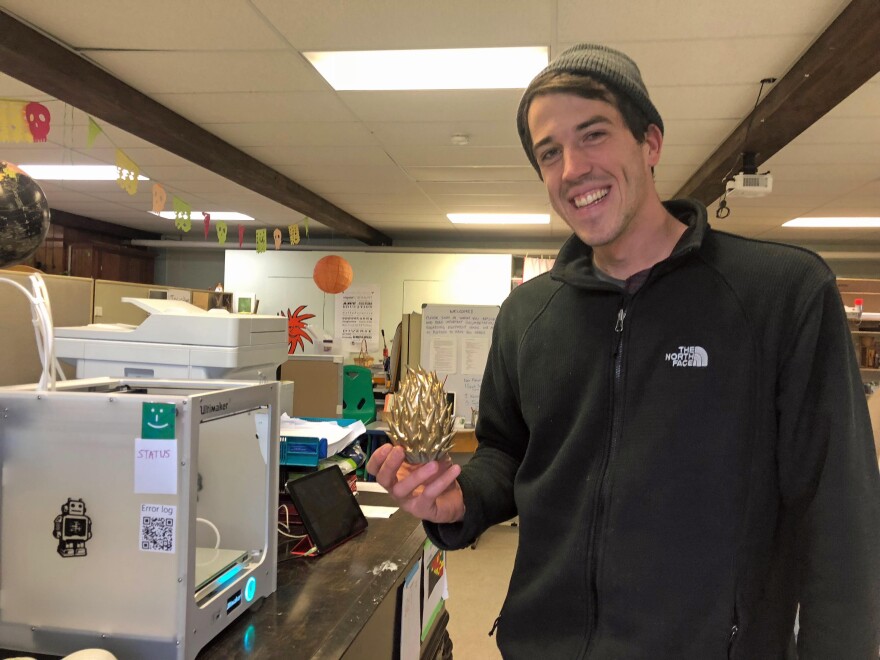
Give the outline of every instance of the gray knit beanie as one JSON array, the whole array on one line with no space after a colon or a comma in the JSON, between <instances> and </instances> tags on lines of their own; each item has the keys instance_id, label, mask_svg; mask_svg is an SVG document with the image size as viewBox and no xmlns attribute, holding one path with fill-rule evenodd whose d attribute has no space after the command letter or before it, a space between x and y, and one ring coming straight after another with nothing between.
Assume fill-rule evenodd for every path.
<instances>
[{"instance_id":1,"label":"gray knit beanie","mask_svg":"<svg viewBox=\"0 0 880 660\"><path fill-rule=\"evenodd\" d=\"M522 143L527 155L536 171L540 172L527 136L527 115L524 106L533 99L532 89L536 81L548 72L564 72L588 76L608 86L618 93L629 98L632 103L644 113L650 123L656 124L663 134L664 128L663 122L658 111L651 101L636 63L624 53L602 45L584 43L572 47L566 50L555 59L532 81L522 97L517 115L517 126Z\"/></svg>"}]
</instances>

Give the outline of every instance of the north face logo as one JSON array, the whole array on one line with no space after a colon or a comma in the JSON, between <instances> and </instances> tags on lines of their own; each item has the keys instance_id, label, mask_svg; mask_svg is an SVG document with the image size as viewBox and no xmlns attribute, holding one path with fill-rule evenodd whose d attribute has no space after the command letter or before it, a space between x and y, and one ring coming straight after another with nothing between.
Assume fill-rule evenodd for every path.
<instances>
[{"instance_id":1,"label":"north face logo","mask_svg":"<svg viewBox=\"0 0 880 660\"><path fill-rule=\"evenodd\" d=\"M678 346L678 352L665 354L665 361L671 362L673 367L708 367L708 355L705 349L699 346Z\"/></svg>"}]
</instances>

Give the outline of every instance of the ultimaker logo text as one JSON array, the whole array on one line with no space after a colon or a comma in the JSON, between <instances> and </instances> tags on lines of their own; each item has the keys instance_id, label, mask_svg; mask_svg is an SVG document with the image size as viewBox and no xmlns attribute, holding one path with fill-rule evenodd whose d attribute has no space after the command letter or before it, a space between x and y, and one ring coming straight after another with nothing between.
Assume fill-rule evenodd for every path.
<instances>
[{"instance_id":1,"label":"ultimaker logo text","mask_svg":"<svg viewBox=\"0 0 880 660\"><path fill-rule=\"evenodd\" d=\"M672 363L673 367L708 367L708 355L705 349L699 346L679 346L677 352L673 353L666 353L665 360Z\"/></svg>"}]
</instances>

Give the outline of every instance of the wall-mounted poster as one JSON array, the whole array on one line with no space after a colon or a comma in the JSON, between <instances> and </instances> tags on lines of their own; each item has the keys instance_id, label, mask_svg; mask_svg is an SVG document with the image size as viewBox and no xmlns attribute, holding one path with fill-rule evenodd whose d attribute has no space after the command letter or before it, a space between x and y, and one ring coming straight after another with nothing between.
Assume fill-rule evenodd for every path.
<instances>
[{"instance_id":1,"label":"wall-mounted poster","mask_svg":"<svg viewBox=\"0 0 880 660\"><path fill-rule=\"evenodd\" d=\"M375 285L364 285L355 287L350 287L345 291L335 295L335 335L340 341L343 352L357 352L361 349L362 341L367 340L367 352L379 350L381 341L379 322L380 304L379 287Z\"/></svg>"}]
</instances>

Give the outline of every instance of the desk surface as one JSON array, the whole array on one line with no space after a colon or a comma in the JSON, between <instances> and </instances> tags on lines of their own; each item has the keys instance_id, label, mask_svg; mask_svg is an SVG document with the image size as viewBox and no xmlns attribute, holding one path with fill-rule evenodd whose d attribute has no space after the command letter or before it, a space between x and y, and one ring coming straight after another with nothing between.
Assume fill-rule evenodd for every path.
<instances>
[{"instance_id":1,"label":"desk surface","mask_svg":"<svg viewBox=\"0 0 880 660\"><path fill-rule=\"evenodd\" d=\"M377 608L377 603L387 596L394 598L393 587L417 552L421 551L426 537L419 521L399 510L390 519L370 519L367 530L321 557L287 559L287 551L293 546L287 542L279 543L278 588L257 611L247 612L203 649L198 656L198 660L213 658L341 658ZM375 493L359 493L358 498L365 504L379 503Z\"/></svg>"}]
</instances>

